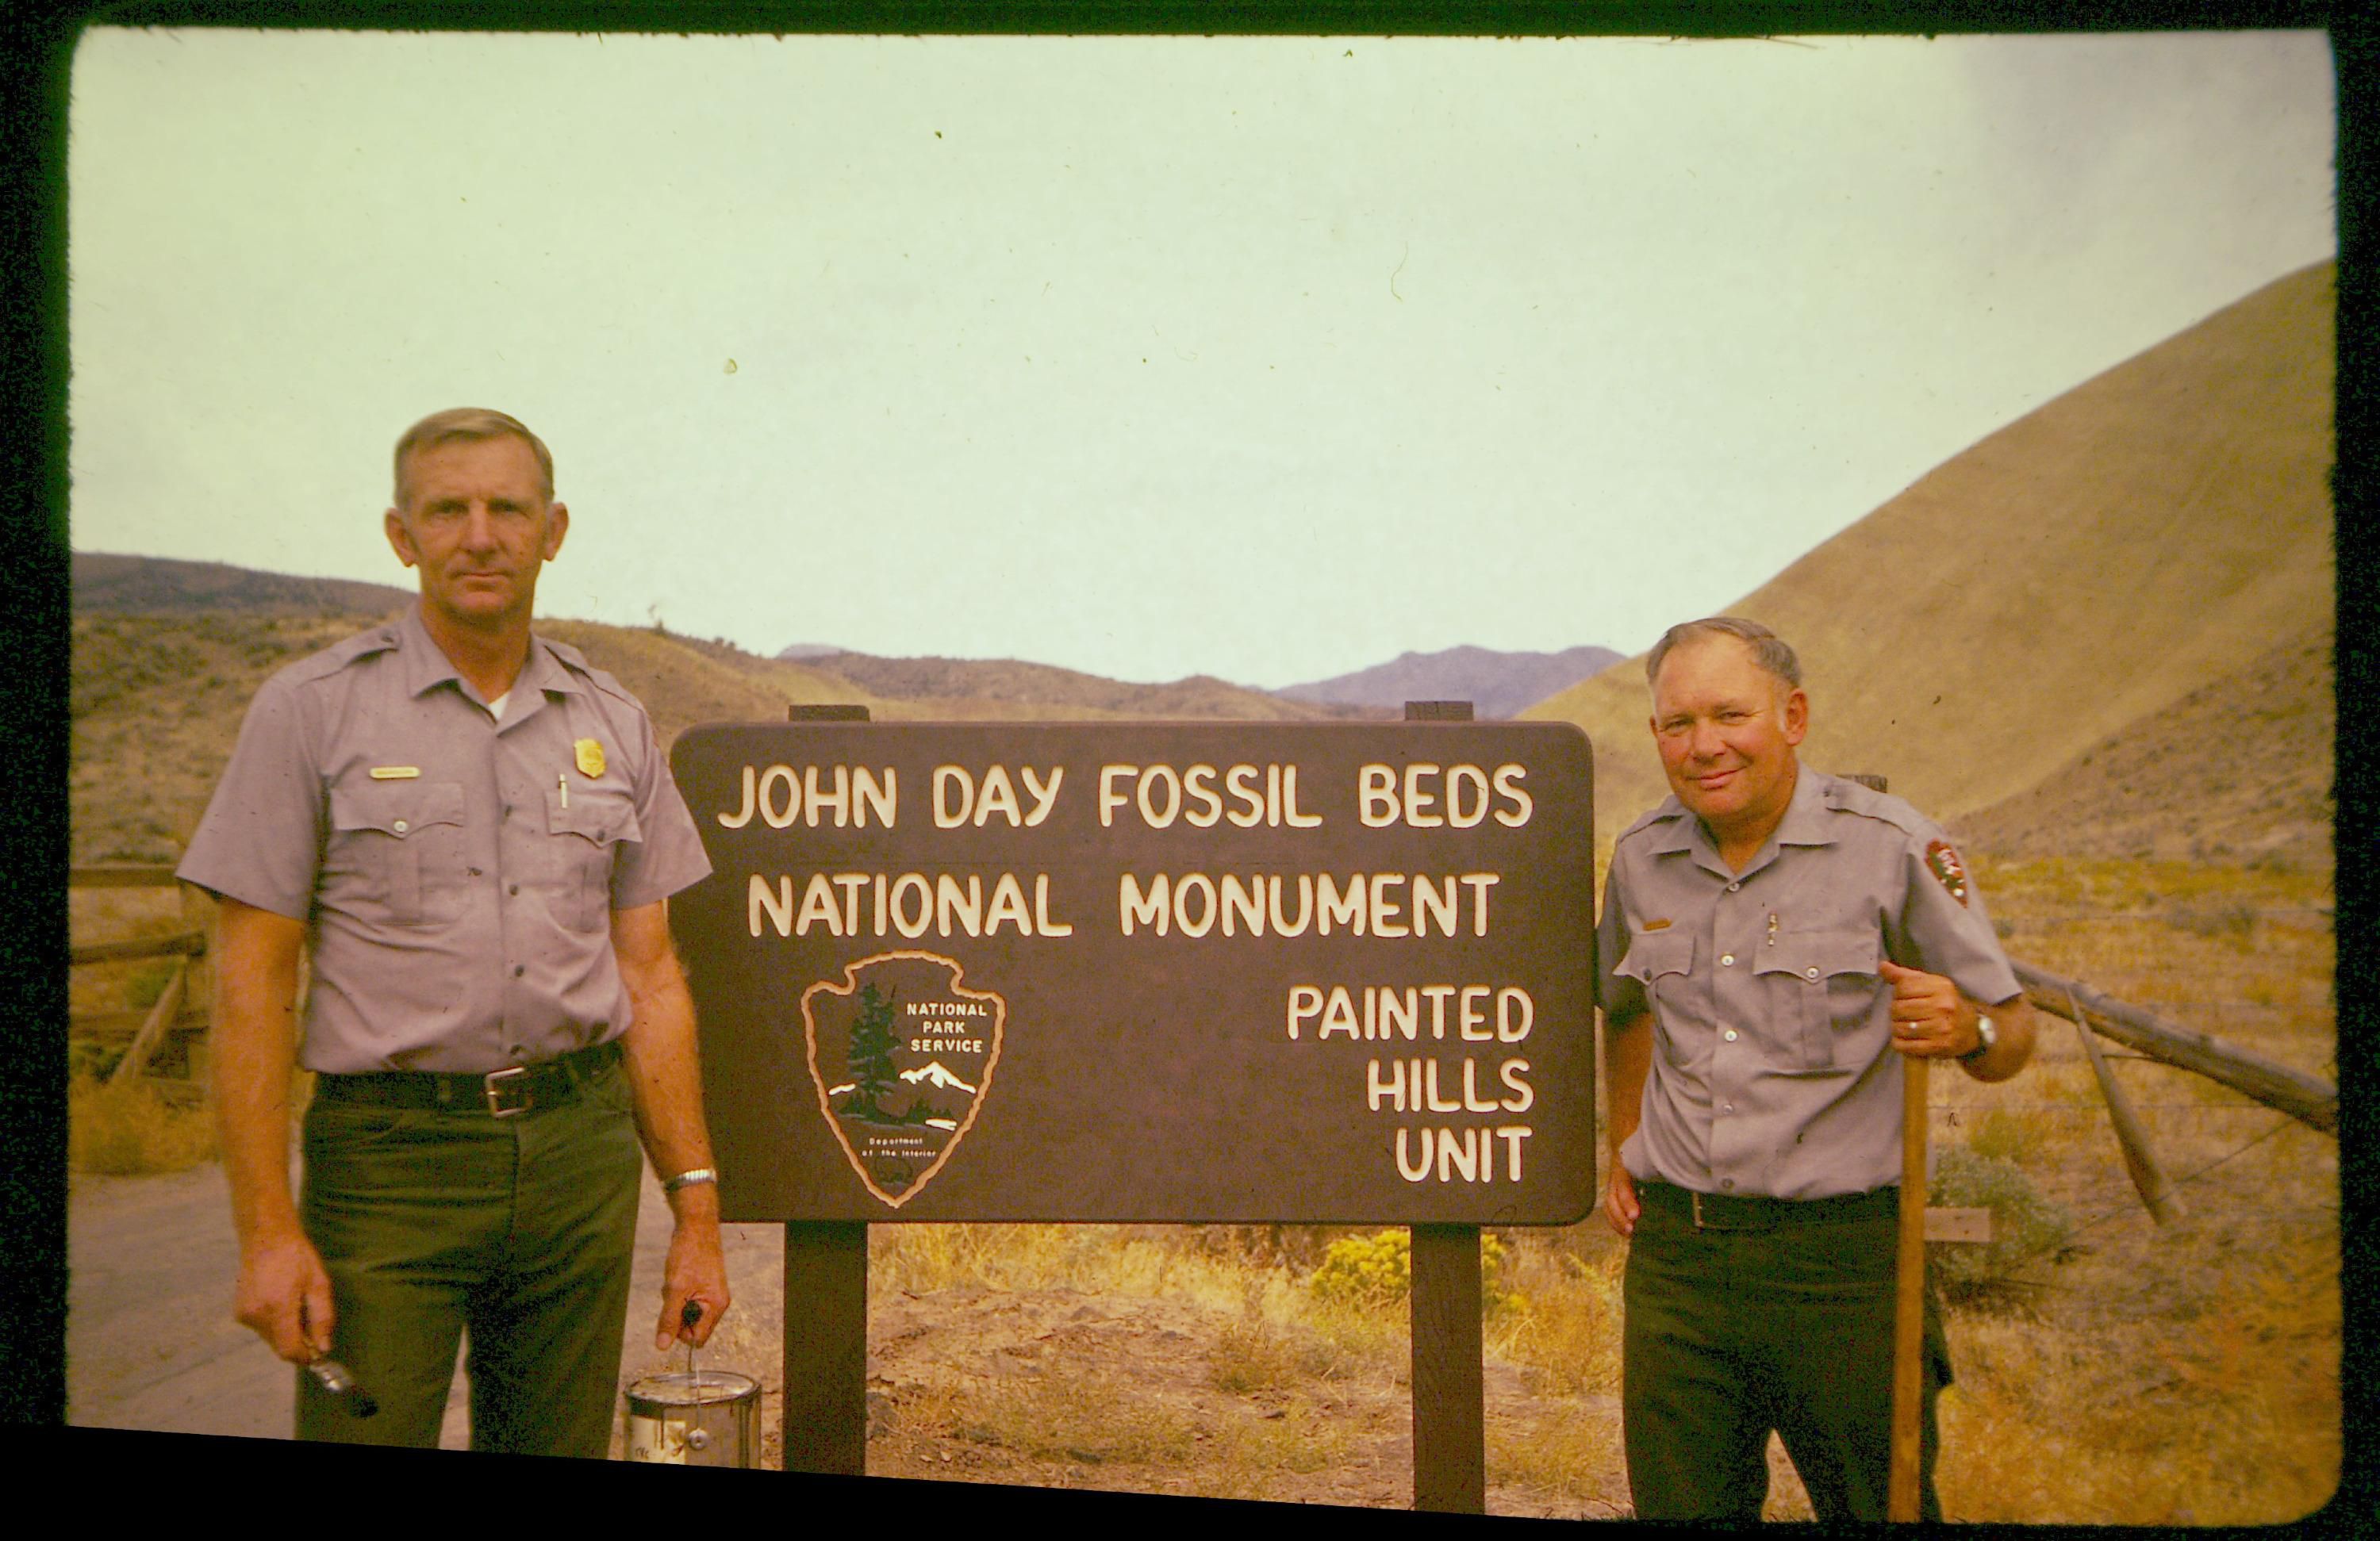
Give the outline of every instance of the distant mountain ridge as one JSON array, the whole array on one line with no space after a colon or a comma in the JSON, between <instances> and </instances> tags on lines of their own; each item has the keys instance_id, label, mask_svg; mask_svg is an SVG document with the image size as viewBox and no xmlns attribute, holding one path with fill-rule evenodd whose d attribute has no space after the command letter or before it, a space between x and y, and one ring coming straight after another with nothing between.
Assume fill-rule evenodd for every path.
<instances>
[{"instance_id":1,"label":"distant mountain ridge","mask_svg":"<svg viewBox=\"0 0 2380 1541\"><path fill-rule=\"evenodd\" d=\"M163 614L194 613L306 614L334 613L376 618L398 610L414 597L414 590L370 582L268 573L215 563L79 552L70 553L71 608L77 613Z\"/></svg>"},{"instance_id":2,"label":"distant mountain ridge","mask_svg":"<svg viewBox=\"0 0 2380 1541\"><path fill-rule=\"evenodd\" d=\"M1273 693L1293 700L1396 710L1411 700L1470 700L1479 718L1506 718L1597 674L1626 656L1609 648L1583 644L1558 652L1504 651L1466 645L1426 654L1407 651L1390 662L1329 679L1282 687Z\"/></svg>"},{"instance_id":3,"label":"distant mountain ridge","mask_svg":"<svg viewBox=\"0 0 2380 1541\"><path fill-rule=\"evenodd\" d=\"M1380 711L1285 699L1279 695L1199 674L1163 684L1131 684L1050 665L1011 660L979 660L934 657L893 658L799 645L777 653L776 660L848 682L857 691L965 717L995 716L1010 707L1067 708L1092 716L1114 715L1290 721L1378 717Z\"/></svg>"}]
</instances>

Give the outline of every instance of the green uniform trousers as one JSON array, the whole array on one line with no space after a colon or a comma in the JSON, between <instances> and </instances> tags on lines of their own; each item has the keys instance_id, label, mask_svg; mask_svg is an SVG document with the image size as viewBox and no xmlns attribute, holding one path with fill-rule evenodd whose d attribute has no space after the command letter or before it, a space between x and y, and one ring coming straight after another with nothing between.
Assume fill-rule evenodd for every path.
<instances>
[{"instance_id":1,"label":"green uniform trousers","mask_svg":"<svg viewBox=\"0 0 2380 1541\"><path fill-rule=\"evenodd\" d=\"M360 1418L299 1372L296 1433L306 1440L435 1447L461 1341L468 1338L471 1449L605 1457L615 1407L642 1166L626 1074L616 1062L590 1078L573 1098L502 1119L482 1110L399 1109L315 1099L304 1118L301 1218L331 1279L335 1317L332 1352L380 1405L376 1416Z\"/></svg>"},{"instance_id":2,"label":"green uniform trousers","mask_svg":"<svg viewBox=\"0 0 2380 1541\"><path fill-rule=\"evenodd\" d=\"M1682 1189L1642 1182L1642 1211L1630 1245L1623 1282L1622 1433L1632 1497L1638 1519L1757 1521L1768 1490L1767 1439L1779 1434L1821 1521L1885 1521L1888 1489L1897 1221L1891 1210L1833 1222L1697 1228ZM1920 1477L1921 1519L1941 1518L1934 1484L1938 1392L1952 1377L1938 1311L1929 1291L1925 1308Z\"/></svg>"}]
</instances>

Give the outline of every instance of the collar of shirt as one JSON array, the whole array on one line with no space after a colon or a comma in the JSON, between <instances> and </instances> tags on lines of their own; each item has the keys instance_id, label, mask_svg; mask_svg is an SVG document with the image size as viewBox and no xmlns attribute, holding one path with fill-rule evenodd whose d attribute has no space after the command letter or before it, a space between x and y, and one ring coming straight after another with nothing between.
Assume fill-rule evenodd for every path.
<instances>
[{"instance_id":1,"label":"collar of shirt","mask_svg":"<svg viewBox=\"0 0 2380 1541\"><path fill-rule=\"evenodd\" d=\"M398 625L398 649L403 661L405 686L409 696L416 697L450 681L466 698L486 707L425 628L418 602L407 608ZM506 695L523 699L523 710L516 719L543 707L546 691L578 693L579 681L555 659L542 640L532 634L526 662Z\"/></svg>"},{"instance_id":2,"label":"collar of shirt","mask_svg":"<svg viewBox=\"0 0 2380 1541\"><path fill-rule=\"evenodd\" d=\"M1666 804L1680 815L1662 825L1649 852L1654 855L1686 855L1698 866L1730 882L1746 880L1775 860L1782 845L1828 846L1837 843L1828 816L1827 785L1832 779L1802 765L1797 770L1795 790L1782 819L1762 848L1741 871L1729 868L1700 819L1691 814L1673 795Z\"/></svg>"}]
</instances>

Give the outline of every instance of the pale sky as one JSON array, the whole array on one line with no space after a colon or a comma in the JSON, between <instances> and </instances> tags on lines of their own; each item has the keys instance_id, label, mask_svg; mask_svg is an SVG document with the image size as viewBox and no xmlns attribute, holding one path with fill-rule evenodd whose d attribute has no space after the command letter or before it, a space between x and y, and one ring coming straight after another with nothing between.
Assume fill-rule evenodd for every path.
<instances>
[{"instance_id":1,"label":"pale sky","mask_svg":"<svg viewBox=\"0 0 2380 1541\"><path fill-rule=\"evenodd\" d=\"M411 585L380 534L392 442L417 417L455 404L510 410L552 445L573 528L540 590L540 612L722 637L760 653L811 641L881 654L1024 658L1137 681L1201 673L1278 686L1446 647L1644 649L1670 622L1719 609L1987 432L2289 272L2334 255L2332 73L2317 32L1761 42L791 37L776 40L95 30L76 55L69 167L73 546Z\"/></svg>"}]
</instances>

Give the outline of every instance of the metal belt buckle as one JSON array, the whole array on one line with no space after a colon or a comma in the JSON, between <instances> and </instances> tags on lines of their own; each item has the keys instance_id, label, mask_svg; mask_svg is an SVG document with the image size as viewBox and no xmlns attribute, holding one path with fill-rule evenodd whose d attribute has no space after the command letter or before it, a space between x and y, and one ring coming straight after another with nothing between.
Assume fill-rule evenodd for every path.
<instances>
[{"instance_id":1,"label":"metal belt buckle","mask_svg":"<svg viewBox=\"0 0 2380 1541\"><path fill-rule=\"evenodd\" d=\"M533 1108L532 1089L527 1082L530 1067L515 1066L486 1074L482 1079L490 1114L498 1118L516 1116ZM505 1105L505 1099L512 1082L521 1082L518 1090L520 1099L516 1105Z\"/></svg>"},{"instance_id":2,"label":"metal belt buckle","mask_svg":"<svg viewBox=\"0 0 2380 1541\"><path fill-rule=\"evenodd\" d=\"M1695 1190L1689 1190L1694 1225L1698 1231L1704 1228L1702 1210L1702 1194Z\"/></svg>"}]
</instances>

